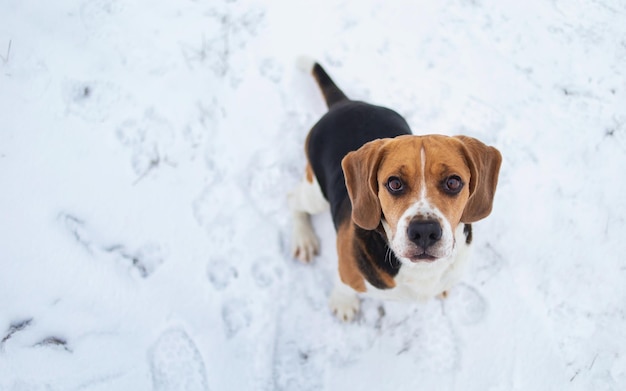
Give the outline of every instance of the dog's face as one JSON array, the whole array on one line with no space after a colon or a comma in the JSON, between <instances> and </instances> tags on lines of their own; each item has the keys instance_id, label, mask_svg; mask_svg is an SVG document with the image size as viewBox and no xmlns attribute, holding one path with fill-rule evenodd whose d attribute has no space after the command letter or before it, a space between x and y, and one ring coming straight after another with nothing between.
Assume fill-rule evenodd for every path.
<instances>
[{"instance_id":1,"label":"dog's face","mask_svg":"<svg viewBox=\"0 0 626 391\"><path fill-rule=\"evenodd\" d=\"M348 191L352 204L352 220L363 229L374 230L382 224L391 248L401 261L430 262L451 256L455 246L454 232L460 223L470 223L486 217L491 211L501 160L500 154L495 148L487 146L475 139L461 136L453 137L432 135L428 136L403 136L391 139L375 140L348 154L342 163Z\"/></svg>"}]
</instances>

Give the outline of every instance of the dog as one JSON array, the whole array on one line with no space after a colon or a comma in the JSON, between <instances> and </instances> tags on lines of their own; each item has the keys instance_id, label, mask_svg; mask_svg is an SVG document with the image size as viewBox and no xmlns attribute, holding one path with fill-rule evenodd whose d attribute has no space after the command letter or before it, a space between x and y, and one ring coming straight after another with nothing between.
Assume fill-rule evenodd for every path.
<instances>
[{"instance_id":1,"label":"dog","mask_svg":"<svg viewBox=\"0 0 626 391\"><path fill-rule=\"evenodd\" d=\"M322 212L329 208L337 235L338 278L329 299L330 309L341 321L352 321L358 313L362 294L380 299L424 301L437 296L445 297L449 289L460 279L472 238L471 224L486 217L491 213L502 157L498 150L473 138L464 136L414 135L403 117L391 109L349 99L316 61L302 58L299 66L313 74L329 109L310 130L305 143L307 163L304 178L287 197L293 217L293 256L303 262L310 262L319 251L319 241L311 224L310 215Z\"/></svg>"}]
</instances>

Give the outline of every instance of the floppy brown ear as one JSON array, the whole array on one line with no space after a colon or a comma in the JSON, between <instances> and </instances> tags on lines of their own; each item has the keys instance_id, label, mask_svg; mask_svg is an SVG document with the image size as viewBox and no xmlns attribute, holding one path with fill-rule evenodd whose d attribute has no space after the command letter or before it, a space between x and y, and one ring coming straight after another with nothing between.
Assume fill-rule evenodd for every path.
<instances>
[{"instance_id":1,"label":"floppy brown ear","mask_svg":"<svg viewBox=\"0 0 626 391\"><path fill-rule=\"evenodd\" d=\"M378 139L365 144L357 150L349 153L342 159L342 166L349 197L352 204L352 220L360 227L367 230L373 230L377 228L380 223L381 217L381 208L377 193L378 193L377 173L383 154L383 147L389 141L385 139Z\"/></svg>"},{"instance_id":2,"label":"floppy brown ear","mask_svg":"<svg viewBox=\"0 0 626 391\"><path fill-rule=\"evenodd\" d=\"M473 138L464 136L456 136L463 144L464 153L469 167L471 176L469 187L470 193L468 201L461 218L462 223L471 223L482 219L489 215L492 209L497 182L502 159L500 152L495 148L488 146Z\"/></svg>"}]
</instances>

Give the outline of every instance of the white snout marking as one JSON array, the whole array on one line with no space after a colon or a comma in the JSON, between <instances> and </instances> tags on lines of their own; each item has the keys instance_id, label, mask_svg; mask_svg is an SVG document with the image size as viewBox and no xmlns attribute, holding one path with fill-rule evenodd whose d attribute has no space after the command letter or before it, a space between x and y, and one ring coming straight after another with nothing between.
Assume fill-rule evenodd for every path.
<instances>
[{"instance_id":1,"label":"white snout marking","mask_svg":"<svg viewBox=\"0 0 626 391\"><path fill-rule=\"evenodd\" d=\"M428 247L428 254L438 258L445 258L450 256L454 248L454 236L450 222L445 217L437 208L433 206L425 199L420 199L405 211L399 220L397 225L395 234L390 241L390 245L395 254L403 261L411 261L407 258L416 251L416 245L408 238L408 228L410 223L417 218L427 221L428 220L435 221L440 224L442 231L442 235L439 241ZM383 225L386 231L388 229Z\"/></svg>"},{"instance_id":2,"label":"white snout marking","mask_svg":"<svg viewBox=\"0 0 626 391\"><path fill-rule=\"evenodd\" d=\"M424 148L422 147L420 154L421 161L419 186L420 190L418 198L401 216L394 232L385 220L382 221L386 234L389 239L390 246L398 258L404 263L411 263L409 258L417 249L416 245L408 238L408 228L410 223L415 219L436 221L440 224L442 231L441 239L428 248L428 254L438 258L443 258L450 257L454 249L455 242L451 224L443 214L434 206L428 200L426 178L425 172L426 160L426 153Z\"/></svg>"}]
</instances>

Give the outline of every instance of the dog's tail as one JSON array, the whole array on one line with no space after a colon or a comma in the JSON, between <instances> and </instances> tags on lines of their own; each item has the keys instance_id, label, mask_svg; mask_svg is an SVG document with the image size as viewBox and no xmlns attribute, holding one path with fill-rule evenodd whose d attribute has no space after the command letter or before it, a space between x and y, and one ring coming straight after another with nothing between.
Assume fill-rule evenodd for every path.
<instances>
[{"instance_id":1,"label":"dog's tail","mask_svg":"<svg viewBox=\"0 0 626 391\"><path fill-rule=\"evenodd\" d=\"M342 92L318 62L308 57L302 57L298 58L298 64L299 68L306 72L310 72L316 80L321 90L329 109L335 104L345 100L349 100L347 96Z\"/></svg>"}]
</instances>

